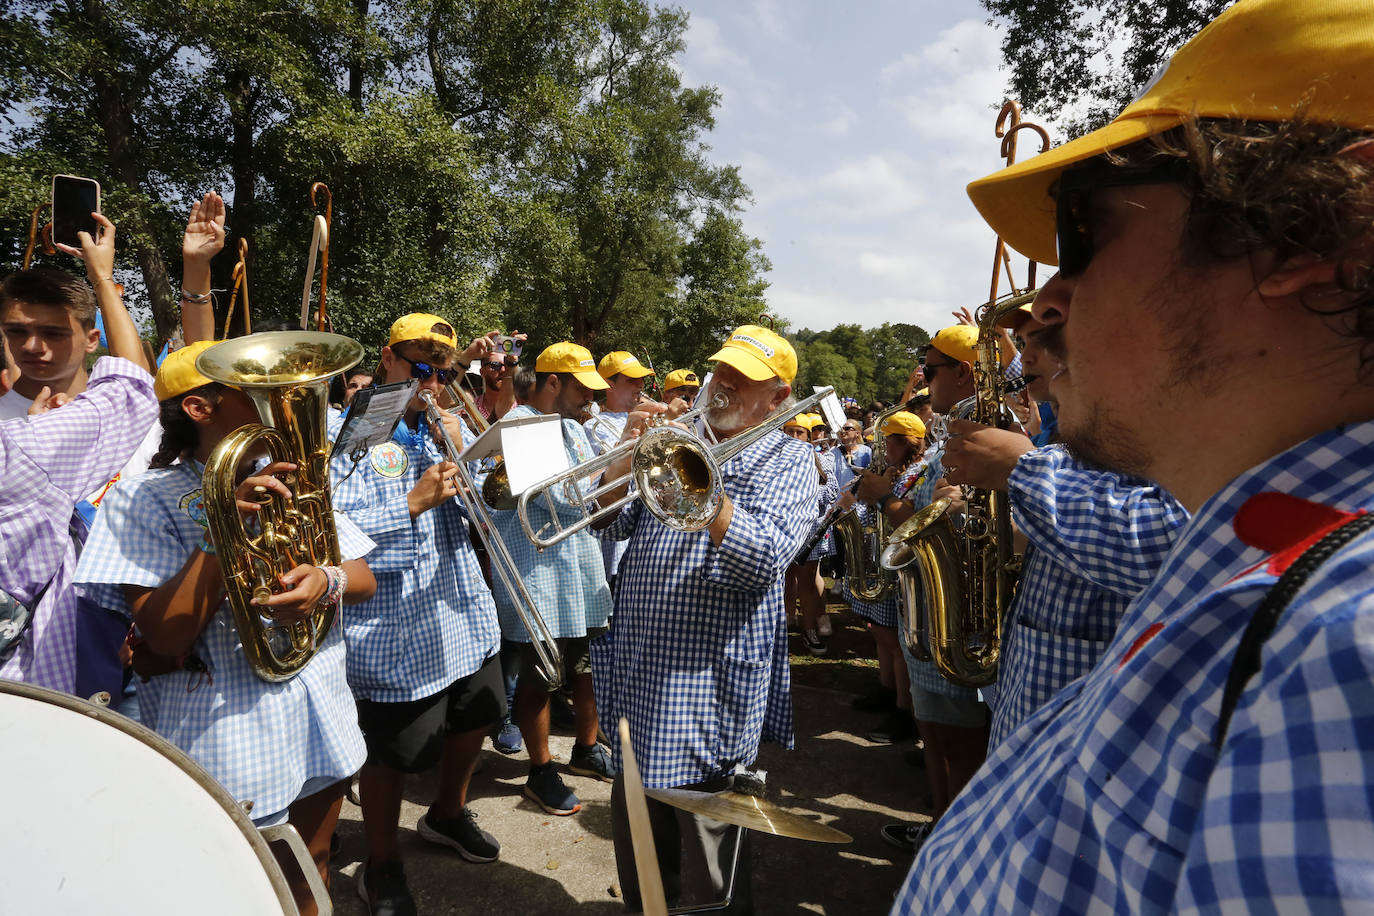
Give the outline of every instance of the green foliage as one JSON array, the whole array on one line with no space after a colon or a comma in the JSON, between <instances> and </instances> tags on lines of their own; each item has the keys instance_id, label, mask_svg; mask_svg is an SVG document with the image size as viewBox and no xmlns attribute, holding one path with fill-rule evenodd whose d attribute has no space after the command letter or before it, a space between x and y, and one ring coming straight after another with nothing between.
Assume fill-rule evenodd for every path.
<instances>
[{"instance_id":1,"label":"green foliage","mask_svg":"<svg viewBox=\"0 0 1374 916\"><path fill-rule=\"evenodd\" d=\"M791 338L799 357L799 372L795 390L808 394L814 386L833 385L838 396L853 396L864 406L876 399L892 402L900 396L912 371L919 362L919 352L930 342L927 332L915 325L885 323L879 327L866 330L854 324L841 324L830 330L817 332L804 329Z\"/></svg>"},{"instance_id":2,"label":"green foliage","mask_svg":"<svg viewBox=\"0 0 1374 916\"><path fill-rule=\"evenodd\" d=\"M638 0L266 0L60 0L0 0L0 101L9 119L0 136L0 270L15 269L22 257L29 210L47 196L48 176L58 171L97 177L104 188L104 209L120 227L118 268L134 300L150 308L161 337L175 328L180 235L190 203L206 190L219 189L229 202L229 248L213 264L214 287L228 289L239 239L248 239L249 284L255 322L297 320L312 222L311 183L323 180L333 193L328 303L336 327L375 348L393 318L410 310L436 311L471 335L497 326L531 333L531 350L568 336L596 349L646 347L656 365L698 367L730 327L758 317L769 263L733 215L749 197L735 169L709 164L703 139L713 126L714 88L682 86L673 60L682 51L687 16Z\"/></svg>"},{"instance_id":3,"label":"green foliage","mask_svg":"<svg viewBox=\"0 0 1374 916\"><path fill-rule=\"evenodd\" d=\"M1117 115L1172 53L1236 0L982 0L983 5L1004 28L1003 57L1011 72L1010 97L1019 100L1026 111L1043 119L1054 118L1072 138L1096 128Z\"/></svg>"}]
</instances>

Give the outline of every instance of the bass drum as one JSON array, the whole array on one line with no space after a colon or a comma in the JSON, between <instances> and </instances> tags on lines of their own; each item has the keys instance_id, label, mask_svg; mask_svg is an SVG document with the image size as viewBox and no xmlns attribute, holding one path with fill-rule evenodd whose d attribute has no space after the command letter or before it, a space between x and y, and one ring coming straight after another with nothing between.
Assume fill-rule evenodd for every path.
<instances>
[{"instance_id":1,"label":"bass drum","mask_svg":"<svg viewBox=\"0 0 1374 916\"><path fill-rule=\"evenodd\" d=\"M298 913L289 888L266 840L239 805L190 757L150 730L97 704L31 685L0 680L0 745L4 750L3 829L0 833L0 861L5 865L0 913L62 913L139 914L195 912L197 916ZM294 830L268 838L288 840ZM305 851L297 834L294 846Z\"/></svg>"}]
</instances>

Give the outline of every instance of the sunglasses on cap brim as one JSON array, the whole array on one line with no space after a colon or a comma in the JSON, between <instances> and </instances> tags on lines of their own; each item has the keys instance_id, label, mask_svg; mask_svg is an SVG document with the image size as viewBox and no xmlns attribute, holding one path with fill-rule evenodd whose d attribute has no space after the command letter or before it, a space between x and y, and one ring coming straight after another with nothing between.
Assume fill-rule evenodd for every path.
<instances>
[{"instance_id":1,"label":"sunglasses on cap brim","mask_svg":"<svg viewBox=\"0 0 1374 916\"><path fill-rule=\"evenodd\" d=\"M1095 254L1090 208L1092 192L1102 188L1186 183L1191 173L1189 165L1185 159L1170 159L1141 166L1121 166L1101 161L1067 171L1061 175L1053 192L1056 199L1056 234L1059 275L1071 278L1086 269Z\"/></svg>"}]
</instances>

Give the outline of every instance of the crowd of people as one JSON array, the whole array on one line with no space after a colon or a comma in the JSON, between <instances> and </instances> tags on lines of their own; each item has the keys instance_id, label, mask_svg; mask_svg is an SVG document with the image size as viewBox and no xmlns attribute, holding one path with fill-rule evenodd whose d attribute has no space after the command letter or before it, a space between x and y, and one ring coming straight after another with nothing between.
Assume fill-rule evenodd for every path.
<instances>
[{"instance_id":1,"label":"crowd of people","mask_svg":"<svg viewBox=\"0 0 1374 916\"><path fill-rule=\"evenodd\" d=\"M1370 643L1374 398L1368 385L1374 184L1374 78L1366 5L1354 0L1241 0L1189 43L1115 121L1098 131L972 184L970 197L1007 246L1058 269L1033 299L990 322L965 313L934 335L893 404L798 412L795 349L772 329L746 324L727 335L701 378L690 368L658 375L628 350L596 355L570 340L548 345L526 365L499 331L466 340L439 314L397 316L375 362L337 376L328 434L341 432L358 391L404 382L413 386L391 436L328 467L337 565L293 564L255 604L286 623L335 616L299 672L272 680L255 671L225 594L226 557L207 518L228 511L252 531L268 504L293 500L294 464L249 452L226 507L207 506L206 464L235 430L260 418L248 394L201 371L215 346L209 262L224 247L224 201L210 193L192 206L183 247L182 346L151 362L113 279L116 228L106 219L65 253L83 260L87 281L48 266L16 272L0 283L0 676L84 697L101 688L197 762L262 824L292 823L327 884L334 823L355 776L368 851L356 884L373 915L415 913L398 841L406 775L438 768L438 791L415 831L476 864L500 858L500 824L480 825L467 797L483 742L530 758L524 796L550 815L574 816L582 806L565 774L610 782L615 865L628 909L642 907L618 726L625 719L645 787L757 793L760 742L794 743L787 630L794 623L807 653L828 653L827 578L871 634L879 682L853 706L879 718L859 732L912 757L911 818L884 826L881 838L913 862L893 912L1330 911L1368 907L1374 838L1374 648ZM996 617L995 667L981 680L953 674L948 653L989 649L950 642L931 595L879 563L888 535L930 508L960 544L987 541L986 493L1006 506L1018 585ZM627 494L632 442L662 423L680 423L705 443L748 442L721 461L719 509L700 531L666 523L639 498L580 526L592 487L603 506ZM729 912L752 912L747 831L649 799L648 814L669 904L729 902ZM444 443L472 443L492 422L555 417L567 467L602 460L602 472L518 510L472 511L496 462L460 466ZM565 768L550 755L549 734L559 716L576 737ZM578 529L539 548L526 531L560 524ZM302 912L314 911L303 874L290 877ZM98 312L110 354L85 367L99 345ZM510 563L520 587L492 568Z\"/></svg>"}]
</instances>

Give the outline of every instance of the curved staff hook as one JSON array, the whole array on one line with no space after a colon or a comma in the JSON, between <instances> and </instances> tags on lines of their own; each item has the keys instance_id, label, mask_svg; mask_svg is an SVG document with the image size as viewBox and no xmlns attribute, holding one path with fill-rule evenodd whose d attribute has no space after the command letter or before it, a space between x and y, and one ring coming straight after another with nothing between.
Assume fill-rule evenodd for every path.
<instances>
[{"instance_id":1,"label":"curved staff hook","mask_svg":"<svg viewBox=\"0 0 1374 916\"><path fill-rule=\"evenodd\" d=\"M1019 103L1013 100L1007 100L1000 111L995 124L995 135L1002 140L1001 153L1007 167L1015 163L1017 152L1017 134L1022 130L1032 130L1041 139L1040 154L1050 150L1051 142L1048 133L1039 125L1023 120ZM1001 271L1004 265L1013 293L1035 288L1035 261L1029 262L1027 285L1018 290L1012 273L1010 257L1005 244L999 235L996 245L989 302L997 301Z\"/></svg>"},{"instance_id":2,"label":"curved staff hook","mask_svg":"<svg viewBox=\"0 0 1374 916\"><path fill-rule=\"evenodd\" d=\"M39 215L44 209L51 207L51 201L38 204L31 211L27 245L22 264L22 269L27 270L31 264L36 242L40 236L38 225ZM52 225L44 225L41 231L42 249L45 255L56 255L56 250L52 242Z\"/></svg>"},{"instance_id":3,"label":"curved staff hook","mask_svg":"<svg viewBox=\"0 0 1374 916\"><path fill-rule=\"evenodd\" d=\"M248 240L241 236L238 241L238 247L239 259L235 265L232 274L233 284L223 332L222 339L228 339L230 325L238 300L240 290L242 290L245 335L252 333L247 280L247 270L246 259L248 251Z\"/></svg>"},{"instance_id":4,"label":"curved staff hook","mask_svg":"<svg viewBox=\"0 0 1374 916\"><path fill-rule=\"evenodd\" d=\"M318 209L317 195L323 192L325 212L323 216L316 214L314 221L314 228L310 247L302 300L301 329L308 329L310 295L317 252L320 258L320 279L316 331L330 331L326 310L327 281L329 250L329 235L332 222L332 194L325 183L317 181L310 186L310 198L312 207Z\"/></svg>"}]
</instances>

